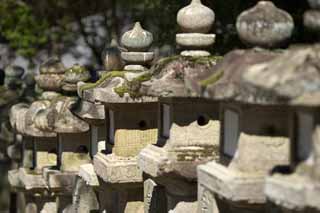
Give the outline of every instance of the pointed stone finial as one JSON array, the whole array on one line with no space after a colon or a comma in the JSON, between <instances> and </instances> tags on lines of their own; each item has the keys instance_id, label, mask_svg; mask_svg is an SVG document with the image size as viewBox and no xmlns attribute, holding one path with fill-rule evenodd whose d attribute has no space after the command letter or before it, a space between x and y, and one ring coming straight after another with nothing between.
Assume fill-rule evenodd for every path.
<instances>
[{"instance_id":1,"label":"pointed stone finial","mask_svg":"<svg viewBox=\"0 0 320 213\"><path fill-rule=\"evenodd\" d=\"M179 11L177 17L177 22L181 29L183 33L207 33L210 31L215 20L215 15L213 11L209 8L205 6L201 3L201 0L192 0L190 4Z\"/></svg>"},{"instance_id":2,"label":"pointed stone finial","mask_svg":"<svg viewBox=\"0 0 320 213\"><path fill-rule=\"evenodd\" d=\"M129 31L123 34L121 41L122 45L130 51L135 51L139 52L142 51L146 51L151 45L153 41L153 34L143 29L140 23L141 22L136 22L132 30Z\"/></svg>"},{"instance_id":3,"label":"pointed stone finial","mask_svg":"<svg viewBox=\"0 0 320 213\"><path fill-rule=\"evenodd\" d=\"M240 14L240 16L238 17L236 25L239 37L244 42L250 45L263 47L267 48L276 47L287 41L291 36L294 29L294 23L293 19L289 13L276 7L272 2L268 1L259 1L256 6Z\"/></svg>"},{"instance_id":4,"label":"pointed stone finial","mask_svg":"<svg viewBox=\"0 0 320 213\"><path fill-rule=\"evenodd\" d=\"M147 52L153 41L153 37L152 33L148 32L149 31L144 30L139 22L136 22L133 29L125 33L124 34L121 39L121 42L124 47L127 48L128 52L123 52L121 53L121 57L126 63L127 64L124 69L127 70L144 70L146 69L145 65L147 65L152 61L154 57L154 53L152 52Z\"/></svg>"}]
</instances>

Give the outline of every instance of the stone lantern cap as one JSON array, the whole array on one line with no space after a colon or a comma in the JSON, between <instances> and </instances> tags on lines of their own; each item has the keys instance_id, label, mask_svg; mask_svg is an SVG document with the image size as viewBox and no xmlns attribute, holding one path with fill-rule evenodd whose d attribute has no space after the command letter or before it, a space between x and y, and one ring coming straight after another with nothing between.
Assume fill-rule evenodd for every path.
<instances>
[{"instance_id":1,"label":"stone lantern cap","mask_svg":"<svg viewBox=\"0 0 320 213\"><path fill-rule=\"evenodd\" d=\"M195 57L176 56L163 59L158 62L151 68L152 76L148 81L143 82L140 91L147 96L158 97L200 97L200 92L202 88L199 82L207 78L215 73L214 66L216 65L217 61L221 59L221 57L214 56L204 57Z\"/></svg>"},{"instance_id":2,"label":"stone lantern cap","mask_svg":"<svg viewBox=\"0 0 320 213\"><path fill-rule=\"evenodd\" d=\"M72 110L77 102L78 101L79 101L77 97L72 97L62 96L54 100L50 107L47 111L46 116L47 121L48 119L49 126L54 132L59 133L81 133L89 131L89 125L84 121L72 114Z\"/></svg>"},{"instance_id":3,"label":"stone lantern cap","mask_svg":"<svg viewBox=\"0 0 320 213\"><path fill-rule=\"evenodd\" d=\"M40 75L37 75L35 78L36 81L38 86L42 89L46 91L60 91L64 77L65 68L61 61L57 58L51 58L46 61L40 65Z\"/></svg>"},{"instance_id":4,"label":"stone lantern cap","mask_svg":"<svg viewBox=\"0 0 320 213\"><path fill-rule=\"evenodd\" d=\"M245 11L239 15L236 25L239 37L243 42L253 46L256 46L268 48L276 47L286 42L291 36L293 32L294 26L293 18L285 11L278 8L270 1L259 1L256 6Z\"/></svg>"},{"instance_id":5,"label":"stone lantern cap","mask_svg":"<svg viewBox=\"0 0 320 213\"><path fill-rule=\"evenodd\" d=\"M137 103L152 102L156 101L156 98L147 96L139 92L142 83L150 79L153 74L149 71L113 71L104 74L96 83L88 84L78 85L78 93L80 97L91 102L97 101L103 103Z\"/></svg>"},{"instance_id":6,"label":"stone lantern cap","mask_svg":"<svg viewBox=\"0 0 320 213\"><path fill-rule=\"evenodd\" d=\"M289 50L269 62L258 64L249 68L247 72L243 76L243 80L247 85L256 90L264 97L268 98L270 101L285 104L300 106L320 106L320 99L318 99L320 91L320 84L319 59L320 45L311 45L309 46L299 46L290 48Z\"/></svg>"},{"instance_id":7,"label":"stone lantern cap","mask_svg":"<svg viewBox=\"0 0 320 213\"><path fill-rule=\"evenodd\" d=\"M46 100L42 100L40 101L34 101L31 105L25 104L17 104L13 106L10 111L10 122L12 127L20 134L35 137L57 137L56 133L52 132L48 126L48 122L44 116L45 110L50 107L50 101Z\"/></svg>"},{"instance_id":8,"label":"stone lantern cap","mask_svg":"<svg viewBox=\"0 0 320 213\"><path fill-rule=\"evenodd\" d=\"M224 56L224 59L213 68L214 69L213 74L206 79L198 83L204 88L202 95L207 98L215 100L226 100L246 102L257 103L272 103L267 101L266 101L254 90L248 88L246 84L242 80L242 75L248 70L250 66L264 62L269 61L277 57L280 54L266 50L260 49L250 49L248 50L235 50L231 52Z\"/></svg>"},{"instance_id":9,"label":"stone lantern cap","mask_svg":"<svg viewBox=\"0 0 320 213\"><path fill-rule=\"evenodd\" d=\"M75 115L84 120L88 123L91 124L99 124L104 122L105 118L105 112L104 107L102 104L98 103L94 103L84 100L82 100L78 102L76 106L72 111Z\"/></svg>"}]
</instances>

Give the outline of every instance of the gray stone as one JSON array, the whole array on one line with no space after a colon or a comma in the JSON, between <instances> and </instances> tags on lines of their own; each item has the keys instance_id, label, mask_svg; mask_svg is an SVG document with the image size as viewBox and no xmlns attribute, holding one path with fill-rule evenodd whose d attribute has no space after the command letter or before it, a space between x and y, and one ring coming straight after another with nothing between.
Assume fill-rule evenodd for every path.
<instances>
[{"instance_id":1,"label":"gray stone","mask_svg":"<svg viewBox=\"0 0 320 213\"><path fill-rule=\"evenodd\" d=\"M148 64L152 61L154 57L154 53L152 52L122 52L121 55L122 59L126 62L130 64L138 64L143 65Z\"/></svg>"},{"instance_id":2,"label":"gray stone","mask_svg":"<svg viewBox=\"0 0 320 213\"><path fill-rule=\"evenodd\" d=\"M310 5L313 9L320 9L320 1L318 0L308 0L308 1Z\"/></svg>"},{"instance_id":3,"label":"gray stone","mask_svg":"<svg viewBox=\"0 0 320 213\"><path fill-rule=\"evenodd\" d=\"M85 165L81 165L79 171L79 177L83 179L88 186L96 187L100 185L99 184L98 178L95 171L94 170L93 164L83 164Z\"/></svg>"},{"instance_id":4,"label":"gray stone","mask_svg":"<svg viewBox=\"0 0 320 213\"><path fill-rule=\"evenodd\" d=\"M304 26L305 26L310 30L316 32L320 32L320 11L318 10L309 10L304 13Z\"/></svg>"},{"instance_id":5,"label":"gray stone","mask_svg":"<svg viewBox=\"0 0 320 213\"><path fill-rule=\"evenodd\" d=\"M208 51L200 50L189 50L187 51L182 51L181 54L182 56L191 57L206 57L211 55Z\"/></svg>"},{"instance_id":6,"label":"gray stone","mask_svg":"<svg viewBox=\"0 0 320 213\"><path fill-rule=\"evenodd\" d=\"M124 158L126 157L120 157L113 154L106 155L99 152L94 158L94 167L95 171L99 177L103 179L105 182L114 184L119 183L142 183L142 171L138 167L136 158L134 157Z\"/></svg>"},{"instance_id":7,"label":"gray stone","mask_svg":"<svg viewBox=\"0 0 320 213\"><path fill-rule=\"evenodd\" d=\"M192 33L186 33L182 34L177 34L176 37L176 43L181 46L187 48L191 49L194 48L205 48L209 47L215 43L215 38L216 38L215 34L210 34ZM201 56L208 56L206 55L198 55Z\"/></svg>"},{"instance_id":8,"label":"gray stone","mask_svg":"<svg viewBox=\"0 0 320 213\"><path fill-rule=\"evenodd\" d=\"M209 8L205 6L201 3L201 0L192 0L190 5L187 6L179 11L177 17L177 22L184 33L208 33L210 30L213 24L215 19L215 15L213 11Z\"/></svg>"},{"instance_id":9,"label":"gray stone","mask_svg":"<svg viewBox=\"0 0 320 213\"><path fill-rule=\"evenodd\" d=\"M294 24L293 19L290 14L282 10L277 8L271 1L259 1L256 6L240 14L240 16L238 17L236 25L239 37L246 43L252 45L256 45L262 47L275 47L282 44L290 38L292 34L294 28Z\"/></svg>"},{"instance_id":10,"label":"gray stone","mask_svg":"<svg viewBox=\"0 0 320 213\"><path fill-rule=\"evenodd\" d=\"M126 65L124 68L124 70L129 71L145 71L148 69L144 66L140 65Z\"/></svg>"},{"instance_id":11,"label":"gray stone","mask_svg":"<svg viewBox=\"0 0 320 213\"><path fill-rule=\"evenodd\" d=\"M315 100L310 99L310 96L319 92L320 86L320 77L318 68L320 45L312 45L310 46L292 47L289 51L285 52L275 59L271 61L253 66L244 73L242 77L245 84L257 90L263 96L268 97L271 101L279 103L299 105L320 104Z\"/></svg>"},{"instance_id":12,"label":"gray stone","mask_svg":"<svg viewBox=\"0 0 320 213\"><path fill-rule=\"evenodd\" d=\"M153 37L152 33L148 32L149 31L144 30L139 22L136 22L132 30L129 31L123 34L121 41L122 45L128 49L130 51L144 51L148 49L152 43L153 41Z\"/></svg>"}]
</instances>

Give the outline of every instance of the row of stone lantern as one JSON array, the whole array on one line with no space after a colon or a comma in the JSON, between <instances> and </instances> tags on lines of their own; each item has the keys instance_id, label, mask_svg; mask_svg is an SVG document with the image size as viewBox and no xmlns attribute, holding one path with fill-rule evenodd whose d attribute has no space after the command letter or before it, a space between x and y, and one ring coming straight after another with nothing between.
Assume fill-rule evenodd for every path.
<instances>
[{"instance_id":1,"label":"row of stone lantern","mask_svg":"<svg viewBox=\"0 0 320 213\"><path fill-rule=\"evenodd\" d=\"M190 5L179 11L177 19L183 33L177 34L176 41L183 49L180 56L162 59L149 69L147 67L154 56L148 50L154 37L137 23L132 30L124 34L121 40L128 52L122 52L121 56L127 65L123 71L115 70L104 73L96 83L81 83L89 79L88 73L82 67L76 66L66 70L58 60L49 61L41 67L37 82L39 86L46 90L58 91L63 90L67 97L60 95L56 92L44 92L41 99L29 105L19 104L11 109L11 124L18 133L23 135L23 153L31 152L33 157L31 168L21 167L10 172L10 182L27 202L27 211L57 202L57 211L84 212L97 211L118 212L269 212L295 210L305 211L319 209L318 204L317 146L318 136L318 96L320 81L318 72L319 50L318 45L297 47L282 51L275 51L261 48L274 48L287 42L293 32L294 24L290 15L269 2L261 1L254 7L241 14L237 21L238 34L245 43L259 48L232 51L223 58L212 56L206 49L215 42L215 35L208 34L214 21L214 12L197 0L193 0ZM76 104L75 91L81 99Z\"/></svg>"}]
</instances>

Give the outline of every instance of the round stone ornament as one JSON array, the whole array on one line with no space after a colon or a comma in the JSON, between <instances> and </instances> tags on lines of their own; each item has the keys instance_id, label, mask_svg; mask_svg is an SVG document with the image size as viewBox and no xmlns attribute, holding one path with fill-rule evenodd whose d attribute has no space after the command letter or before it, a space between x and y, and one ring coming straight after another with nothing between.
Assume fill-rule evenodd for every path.
<instances>
[{"instance_id":1,"label":"round stone ornament","mask_svg":"<svg viewBox=\"0 0 320 213\"><path fill-rule=\"evenodd\" d=\"M76 64L71 67L72 68L67 69L64 75L65 75L64 81L73 84L75 84L80 81L84 81L84 82L88 81L91 77L90 72L83 66L78 65L80 64Z\"/></svg>"},{"instance_id":2,"label":"round stone ornament","mask_svg":"<svg viewBox=\"0 0 320 213\"><path fill-rule=\"evenodd\" d=\"M65 67L61 61L57 57L54 57L50 58L46 61L40 65L40 74L63 74L65 71Z\"/></svg>"},{"instance_id":3,"label":"round stone ornament","mask_svg":"<svg viewBox=\"0 0 320 213\"><path fill-rule=\"evenodd\" d=\"M241 13L237 20L236 26L240 39L244 42L250 45L254 46L258 46L267 48L276 47L282 44L290 38L294 29L294 23L293 19L289 13L276 7L272 2L268 1L259 1L256 6L248 10Z\"/></svg>"},{"instance_id":4,"label":"round stone ornament","mask_svg":"<svg viewBox=\"0 0 320 213\"><path fill-rule=\"evenodd\" d=\"M179 11L177 17L177 22L181 29L183 33L207 33L210 31L215 20L215 15L213 11L214 10L212 10L201 3L201 0L192 0L190 4L180 10Z\"/></svg>"}]
</instances>

